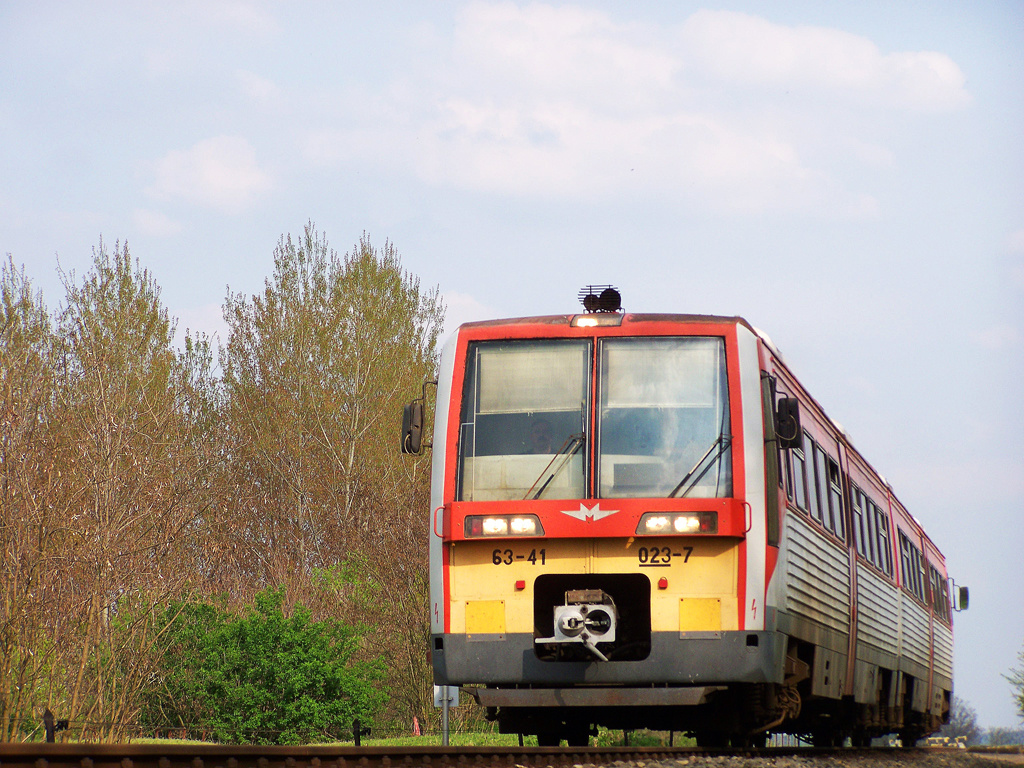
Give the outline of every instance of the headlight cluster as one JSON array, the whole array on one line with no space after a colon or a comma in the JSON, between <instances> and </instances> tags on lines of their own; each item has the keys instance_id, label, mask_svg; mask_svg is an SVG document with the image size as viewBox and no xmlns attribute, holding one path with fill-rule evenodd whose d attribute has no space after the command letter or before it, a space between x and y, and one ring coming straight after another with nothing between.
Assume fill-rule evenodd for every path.
<instances>
[{"instance_id":1,"label":"headlight cluster","mask_svg":"<svg viewBox=\"0 0 1024 768\"><path fill-rule=\"evenodd\" d=\"M713 534L717 532L717 512L648 512L641 517L636 533L640 535L686 534Z\"/></svg>"},{"instance_id":2,"label":"headlight cluster","mask_svg":"<svg viewBox=\"0 0 1024 768\"><path fill-rule=\"evenodd\" d=\"M465 537L479 537L540 536L545 534L539 519L536 515L473 515L465 517Z\"/></svg>"}]
</instances>

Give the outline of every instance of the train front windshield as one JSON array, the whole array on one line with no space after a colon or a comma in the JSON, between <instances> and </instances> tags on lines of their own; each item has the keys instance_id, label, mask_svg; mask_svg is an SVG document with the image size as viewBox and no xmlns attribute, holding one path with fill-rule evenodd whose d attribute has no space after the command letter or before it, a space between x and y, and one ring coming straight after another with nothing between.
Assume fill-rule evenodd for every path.
<instances>
[{"instance_id":1,"label":"train front windshield","mask_svg":"<svg viewBox=\"0 0 1024 768\"><path fill-rule=\"evenodd\" d=\"M724 339L715 337L650 337L597 339L562 339L473 342L468 349L459 438L458 498L465 501L578 498L671 497L723 497L732 495L731 440ZM596 376L599 408L592 409L591 394ZM590 447L596 435L596 451Z\"/></svg>"}]
</instances>

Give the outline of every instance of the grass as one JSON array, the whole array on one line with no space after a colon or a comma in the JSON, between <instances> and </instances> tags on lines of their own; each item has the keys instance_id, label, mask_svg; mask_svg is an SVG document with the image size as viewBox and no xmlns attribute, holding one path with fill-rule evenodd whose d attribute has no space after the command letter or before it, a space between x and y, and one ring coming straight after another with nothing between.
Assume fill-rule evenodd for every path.
<instances>
[{"instance_id":1,"label":"grass","mask_svg":"<svg viewBox=\"0 0 1024 768\"><path fill-rule=\"evenodd\" d=\"M496 732L458 732L452 731L449 742L453 746L506 746L519 747L519 736L515 734L500 734ZM395 736L384 738L363 738L361 742L364 746L379 746L383 747L400 746L442 746L442 736L438 731L421 736ZM629 746L669 746L670 732L663 731L636 730L629 733ZM591 747L625 746L623 731L600 728L597 736L590 739ZM134 738L130 741L135 744L174 744L189 745L209 743L198 740ZM676 732L673 742L674 746L693 746L695 741ZM523 746L537 746L537 736L525 736ZM319 745L324 746L355 746L353 741Z\"/></svg>"}]
</instances>

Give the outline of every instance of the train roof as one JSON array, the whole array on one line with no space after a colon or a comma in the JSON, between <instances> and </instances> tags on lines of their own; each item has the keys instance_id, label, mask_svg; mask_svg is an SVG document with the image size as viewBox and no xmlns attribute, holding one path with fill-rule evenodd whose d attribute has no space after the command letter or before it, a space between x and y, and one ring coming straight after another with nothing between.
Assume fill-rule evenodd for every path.
<instances>
[{"instance_id":1,"label":"train roof","mask_svg":"<svg viewBox=\"0 0 1024 768\"><path fill-rule=\"evenodd\" d=\"M742 325L762 337L764 336L742 317L695 314L653 313L627 313L622 313L622 324L653 322L667 322L736 325ZM560 325L567 324L584 313L570 313L554 315L530 316L472 321L461 324L458 328L472 328L535 324L540 325ZM594 316L600 316L599 312Z\"/></svg>"}]
</instances>

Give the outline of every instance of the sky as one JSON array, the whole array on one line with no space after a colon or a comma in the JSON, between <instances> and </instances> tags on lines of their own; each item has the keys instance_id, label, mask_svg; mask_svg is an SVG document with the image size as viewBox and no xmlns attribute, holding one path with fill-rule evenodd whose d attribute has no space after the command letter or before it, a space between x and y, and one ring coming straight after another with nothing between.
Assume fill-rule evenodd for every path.
<instances>
[{"instance_id":1,"label":"sky","mask_svg":"<svg viewBox=\"0 0 1024 768\"><path fill-rule=\"evenodd\" d=\"M457 2L68 2L0 0L0 254L10 253L53 309L64 299L62 282L87 273L95 245L123 241L153 276L178 327L224 337L221 309L228 291L254 294L272 273L276 242L313 222L339 253L350 252L365 232L377 247L389 239L424 287L438 286L448 306L448 329L470 319L578 312L576 293L585 284L616 284L627 311L741 315L770 335L795 372L945 552L951 576L971 589L971 607L955 617L955 688L986 727L1019 725L1005 674L1024 645L1024 410L1021 406L1024 324L1024 2L811 1Z\"/></svg>"}]
</instances>

